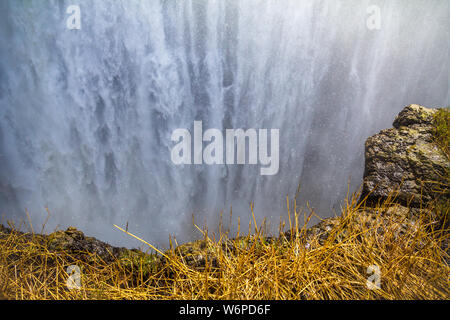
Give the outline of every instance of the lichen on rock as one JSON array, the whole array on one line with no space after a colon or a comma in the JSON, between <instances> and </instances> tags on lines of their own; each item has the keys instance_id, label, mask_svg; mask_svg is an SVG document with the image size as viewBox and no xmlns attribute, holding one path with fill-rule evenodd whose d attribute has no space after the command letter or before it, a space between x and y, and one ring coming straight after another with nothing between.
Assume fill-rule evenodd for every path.
<instances>
[{"instance_id":1,"label":"lichen on rock","mask_svg":"<svg viewBox=\"0 0 450 320\"><path fill-rule=\"evenodd\" d=\"M431 109L416 105L410 105L403 109L394 121L394 128L385 130L367 139L365 147L365 168L363 185L362 198L367 197L368 202L375 202L386 199L395 192L397 200L405 205L418 207L423 206L438 197L449 197L448 189L444 194L437 192L436 185L442 182L450 169L450 163L447 157L434 140L435 127L433 121L437 109Z\"/></svg>"}]
</instances>

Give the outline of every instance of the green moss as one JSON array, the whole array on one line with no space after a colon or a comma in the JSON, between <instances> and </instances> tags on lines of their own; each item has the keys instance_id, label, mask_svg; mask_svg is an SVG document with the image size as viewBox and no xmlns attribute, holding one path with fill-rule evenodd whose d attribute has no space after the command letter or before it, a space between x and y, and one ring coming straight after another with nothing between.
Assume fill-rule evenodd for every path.
<instances>
[{"instance_id":1,"label":"green moss","mask_svg":"<svg viewBox=\"0 0 450 320\"><path fill-rule=\"evenodd\" d=\"M449 159L450 153L449 147L450 139L450 108L442 108L437 111L434 115L434 120L435 130L434 134L436 142L444 152Z\"/></svg>"},{"instance_id":2,"label":"green moss","mask_svg":"<svg viewBox=\"0 0 450 320\"><path fill-rule=\"evenodd\" d=\"M138 250L131 250L125 249L127 250L122 251L118 258L118 260L122 266L130 270L142 270L145 277L157 270L158 264L160 259L158 255L154 254L147 254L142 252Z\"/></svg>"},{"instance_id":3,"label":"green moss","mask_svg":"<svg viewBox=\"0 0 450 320\"><path fill-rule=\"evenodd\" d=\"M435 141L443 151L447 158L450 159L450 152L449 148L450 138L450 108L441 108L435 113L434 118L435 131L434 133ZM450 185L450 170L447 170L444 177L444 182L439 186L439 190L444 196L440 199L438 199L435 210L435 214L436 214L438 218L437 220L441 222L441 226L446 230L449 226L449 222L450 200L448 197L448 192Z\"/></svg>"}]
</instances>

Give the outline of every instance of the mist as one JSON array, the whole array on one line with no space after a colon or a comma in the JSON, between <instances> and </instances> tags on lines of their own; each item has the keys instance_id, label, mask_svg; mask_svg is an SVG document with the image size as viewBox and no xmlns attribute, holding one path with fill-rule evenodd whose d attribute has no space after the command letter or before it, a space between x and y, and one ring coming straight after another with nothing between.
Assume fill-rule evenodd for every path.
<instances>
[{"instance_id":1,"label":"mist","mask_svg":"<svg viewBox=\"0 0 450 320\"><path fill-rule=\"evenodd\" d=\"M362 181L364 165L364 140L379 130L390 127L395 116L404 106L414 103L430 107L450 106L449 74L450 4L447 0L338 1L334 0L156 1L111 0L99 1L27 1L5 0L0 2L0 217L25 222L27 209L35 229L39 230L47 216L46 207L51 214L46 226L47 232L72 226L113 245L138 246L138 242L113 227L128 225L128 230L155 245L165 247L171 234L180 242L201 237L192 224L193 214L197 224L216 231L222 211L226 226L236 231L239 216L242 230L248 230L251 201L258 223L265 217L275 231L280 220L287 218L286 195L294 196L300 182L299 208L308 205L324 218L334 215L349 191L356 191ZM176 165L171 161L172 133L181 127L193 131L194 121L202 121L204 129L279 129L279 169L276 175L261 175L257 165ZM81 30L67 29L69 5L80 5ZM374 29L368 27L372 6L380 7L380 26ZM231 206L233 213L230 226L228 222Z\"/></svg>"}]
</instances>

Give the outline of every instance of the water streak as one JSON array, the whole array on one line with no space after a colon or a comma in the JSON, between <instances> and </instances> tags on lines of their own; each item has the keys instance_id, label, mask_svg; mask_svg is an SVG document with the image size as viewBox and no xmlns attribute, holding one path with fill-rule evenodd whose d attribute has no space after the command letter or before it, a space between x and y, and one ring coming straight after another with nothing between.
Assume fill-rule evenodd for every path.
<instances>
[{"instance_id":1,"label":"water streak","mask_svg":"<svg viewBox=\"0 0 450 320\"><path fill-rule=\"evenodd\" d=\"M216 226L220 210L225 210L225 218L232 204L235 228L237 216L241 216L243 227L249 220L249 202L254 201L257 218L268 217L274 227L285 214L285 195L295 193L298 182L302 182L302 201L308 200L324 216L330 215L346 194L349 176L352 189L360 183L363 170L363 143L369 135L390 126L394 116L405 104L416 103L433 107L449 104L449 2L445 0L375 1L300 0L190 1L138 0L34 1L3 0L0 5L0 209L2 214L20 219L27 207L36 225L44 222L46 205L52 213L47 229L72 225L113 244L136 245L113 228L112 224L124 225L128 221L130 230L151 242L164 246L170 232L182 241L192 236L191 216L194 212L200 225L206 220L212 229ZM260 176L258 166L176 166L170 161L171 133L177 128L192 128L195 120L203 121L204 128L270 128L280 129L280 170L277 176ZM82 30L66 30L67 6L81 4ZM381 30L369 30L366 25L367 6L381 6Z\"/></svg>"}]
</instances>

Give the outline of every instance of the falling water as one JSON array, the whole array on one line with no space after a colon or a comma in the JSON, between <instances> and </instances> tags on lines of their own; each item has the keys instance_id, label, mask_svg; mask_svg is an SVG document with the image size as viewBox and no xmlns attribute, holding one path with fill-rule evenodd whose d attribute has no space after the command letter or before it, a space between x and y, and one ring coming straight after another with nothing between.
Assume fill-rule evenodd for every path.
<instances>
[{"instance_id":1,"label":"falling water","mask_svg":"<svg viewBox=\"0 0 450 320\"><path fill-rule=\"evenodd\" d=\"M199 224L215 228L222 209L225 222L231 205L233 209L232 225L235 229L238 215L243 227L250 220L249 202L254 201L258 222L265 216L275 227L286 214L286 194L293 195L301 181L300 205L307 202L323 216L331 216L346 195L348 180L353 192L362 179L364 142L368 136L390 125L395 115L407 104L416 103L432 107L449 104L449 2L445 0L373 1L305 0L179 1L175 0L37 1L2 0L0 6L0 214L17 221L24 218L25 208L29 211L35 226L44 222L47 206L51 214L46 228L75 226L92 235L115 244L137 245L112 226L129 224L129 230L155 244L165 246L170 233L180 241L199 236L192 233L192 213ZM178 128L192 129L194 120L202 120L204 128L255 128L280 129L280 169L277 175L261 176L256 165L174 165L170 159L171 133ZM81 8L81 30L67 30L68 7L74 4ZM371 4L381 8L381 29L368 29L367 24Z\"/></svg>"}]
</instances>

